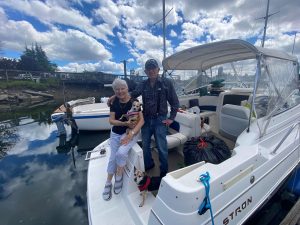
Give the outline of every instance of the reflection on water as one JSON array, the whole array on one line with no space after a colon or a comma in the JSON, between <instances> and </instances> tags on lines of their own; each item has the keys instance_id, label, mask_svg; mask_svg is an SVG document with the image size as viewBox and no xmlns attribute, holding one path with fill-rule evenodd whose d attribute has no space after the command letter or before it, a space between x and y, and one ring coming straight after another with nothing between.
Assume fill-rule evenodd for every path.
<instances>
[{"instance_id":1,"label":"reflection on water","mask_svg":"<svg viewBox=\"0 0 300 225\"><path fill-rule=\"evenodd\" d=\"M85 152L92 149L101 142L109 137L109 132L89 132L77 134L75 133L71 134L71 130L69 127L67 136L57 137L56 125L51 123L49 119L51 113L58 106L48 106L32 110L26 110L2 115L0 114L0 128L0 211L1 215L0 220L0 225L13 225L17 224L34 225L48 224L49 225L87 225L88 221L86 195L87 161L85 161ZM292 207L290 201L283 200L279 195L275 195L275 199L270 201L266 206L266 210L262 209L261 212L254 216L247 224L269 225L279 224L286 213ZM102 190L98 190L100 196Z\"/></svg>"},{"instance_id":2,"label":"reflection on water","mask_svg":"<svg viewBox=\"0 0 300 225\"><path fill-rule=\"evenodd\" d=\"M84 160L85 156L85 151L91 149L109 136L108 132L81 133L78 135L72 135L69 128L69 135L61 138L57 137L56 125L49 122L50 114L56 106L42 108L37 111L25 111L21 113L11 113L9 118L7 115L0 117L0 160L0 201L1 225L22 224L38 225L43 224L55 225L66 224L88 224L86 196L86 176L88 163Z\"/></svg>"}]
</instances>

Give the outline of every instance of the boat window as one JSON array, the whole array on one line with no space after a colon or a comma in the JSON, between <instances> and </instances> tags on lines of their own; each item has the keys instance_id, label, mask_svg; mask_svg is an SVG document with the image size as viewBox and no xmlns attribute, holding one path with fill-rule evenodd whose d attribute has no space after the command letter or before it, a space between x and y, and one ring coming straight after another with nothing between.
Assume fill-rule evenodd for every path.
<instances>
[{"instance_id":1,"label":"boat window","mask_svg":"<svg viewBox=\"0 0 300 225\"><path fill-rule=\"evenodd\" d=\"M174 84L179 96L185 94L197 94L202 96L209 94L208 90L210 87L212 81L221 80L225 81L221 83L225 86L219 87L223 90L229 90L232 88L243 88L247 87L249 88L253 88L255 75L256 61L255 59L250 59L229 63L221 64L213 67L205 71L195 70L175 70L169 75L174 79L175 83Z\"/></svg>"},{"instance_id":2,"label":"boat window","mask_svg":"<svg viewBox=\"0 0 300 225\"><path fill-rule=\"evenodd\" d=\"M255 102L255 108L257 112L258 118L265 116L273 116L283 112L299 104L300 102L300 97L298 85L298 77L297 66L294 62L272 58L270 57L266 57L262 66L261 78L258 87Z\"/></svg>"}]
</instances>

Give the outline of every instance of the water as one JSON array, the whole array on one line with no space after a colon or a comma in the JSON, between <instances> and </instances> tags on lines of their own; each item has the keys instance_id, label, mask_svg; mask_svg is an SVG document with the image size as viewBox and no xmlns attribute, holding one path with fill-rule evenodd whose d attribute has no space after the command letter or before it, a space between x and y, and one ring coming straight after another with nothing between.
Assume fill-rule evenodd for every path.
<instances>
[{"instance_id":1,"label":"water","mask_svg":"<svg viewBox=\"0 0 300 225\"><path fill-rule=\"evenodd\" d=\"M27 108L17 112L0 114L0 123L0 225L14 225L18 224L33 225L49 224L50 225L88 225L88 215L86 197L86 188L87 170L88 162L84 160L86 151L92 149L101 142L109 137L109 132L82 132L78 135L57 138L56 125L51 123L49 119L51 114L58 105L47 105L47 106L31 109ZM293 201L289 201L289 195L283 198L276 194L265 207L249 221L245 224L269 225L279 224L285 215L292 206ZM72 132L68 127L68 134ZM4 126L11 127L5 130ZM102 190L98 190L100 196Z\"/></svg>"},{"instance_id":2,"label":"water","mask_svg":"<svg viewBox=\"0 0 300 225\"><path fill-rule=\"evenodd\" d=\"M6 120L5 125L11 127L10 129L3 129L3 122L0 128L0 174L0 225L28 224L33 225L47 224L52 225L62 225L66 224L79 225L88 224L88 217L86 197L86 179L88 162L84 160L86 150L90 150L108 137L109 133L105 132L82 133L76 137L66 136L66 143L57 137L56 125L49 122L50 114L57 106L48 106L37 110L28 110L22 113L18 112L2 115L1 121ZM77 145L72 152L73 144Z\"/></svg>"}]
</instances>

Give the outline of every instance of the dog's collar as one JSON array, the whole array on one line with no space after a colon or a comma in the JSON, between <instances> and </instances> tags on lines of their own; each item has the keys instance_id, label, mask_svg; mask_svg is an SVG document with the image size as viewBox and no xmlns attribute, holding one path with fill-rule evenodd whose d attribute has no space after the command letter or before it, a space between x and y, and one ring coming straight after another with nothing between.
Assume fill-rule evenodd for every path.
<instances>
[{"instance_id":1,"label":"dog's collar","mask_svg":"<svg viewBox=\"0 0 300 225\"><path fill-rule=\"evenodd\" d=\"M127 115L129 116L138 114L140 113L135 111L133 112L128 112Z\"/></svg>"},{"instance_id":2,"label":"dog's collar","mask_svg":"<svg viewBox=\"0 0 300 225\"><path fill-rule=\"evenodd\" d=\"M151 181L149 176L148 178L147 176L146 181L142 186L138 186L139 190L142 191L146 190L148 187Z\"/></svg>"}]
</instances>

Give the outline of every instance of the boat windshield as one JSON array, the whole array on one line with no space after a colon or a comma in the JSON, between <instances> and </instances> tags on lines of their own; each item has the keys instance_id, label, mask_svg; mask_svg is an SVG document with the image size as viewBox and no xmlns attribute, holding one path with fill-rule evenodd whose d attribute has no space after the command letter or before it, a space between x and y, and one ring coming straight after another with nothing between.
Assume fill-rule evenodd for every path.
<instances>
[{"instance_id":1,"label":"boat windshield","mask_svg":"<svg viewBox=\"0 0 300 225\"><path fill-rule=\"evenodd\" d=\"M291 61L283 60L278 59L269 57L265 57L262 63L261 74L258 84L255 101L255 108L257 115L257 119L266 116L271 117L297 105L300 103L299 87L298 79L297 64Z\"/></svg>"},{"instance_id":2,"label":"boat windshield","mask_svg":"<svg viewBox=\"0 0 300 225\"><path fill-rule=\"evenodd\" d=\"M196 93L202 95L201 89L208 88L208 92L215 80L216 81L222 81L222 90L229 90L233 88L253 88L255 79L256 65L256 60L252 59L228 63L219 65L212 67L205 71L187 70L183 70L173 71L171 77L173 78L178 95L189 94Z\"/></svg>"}]
</instances>

